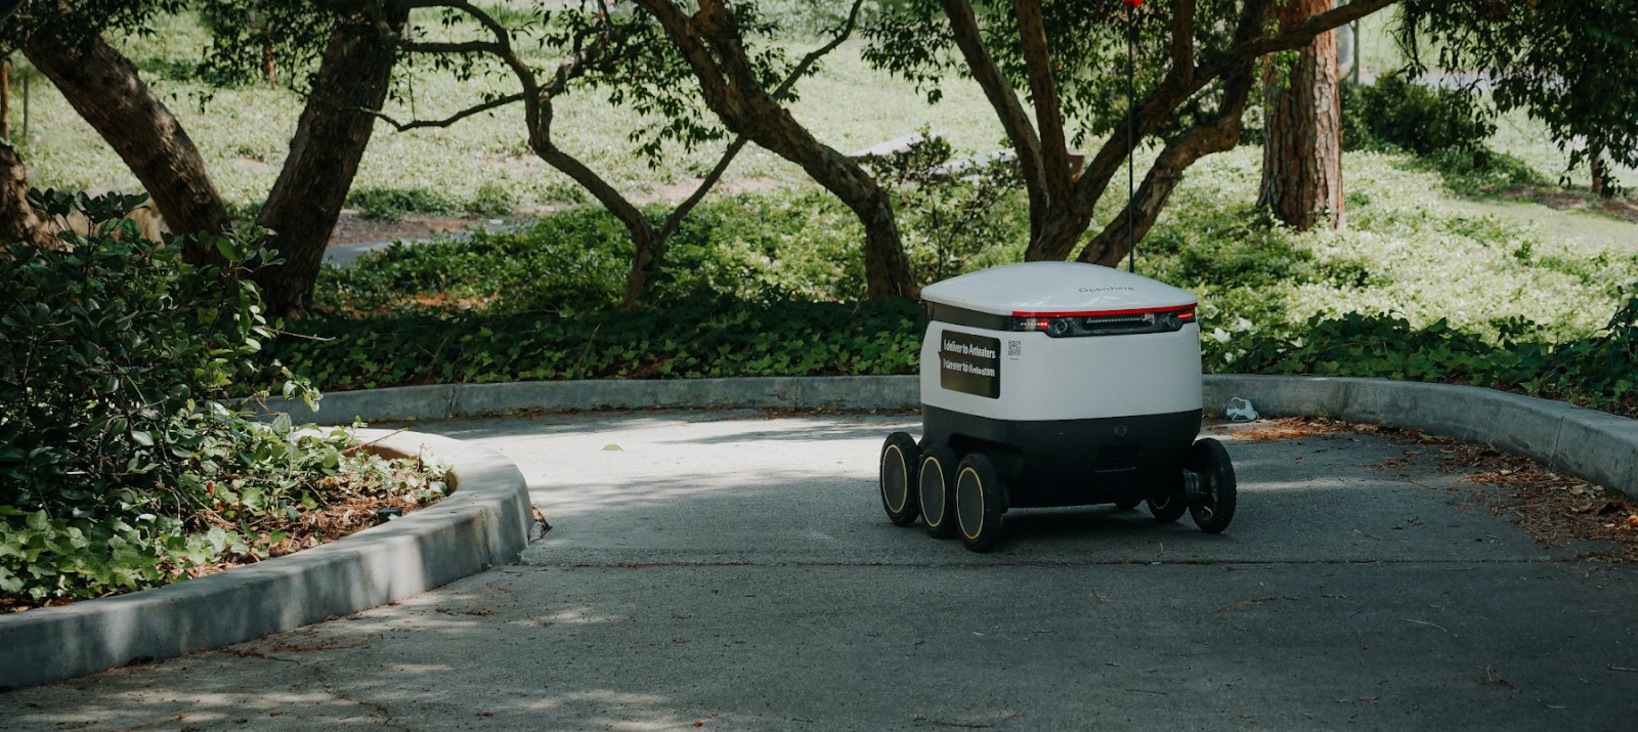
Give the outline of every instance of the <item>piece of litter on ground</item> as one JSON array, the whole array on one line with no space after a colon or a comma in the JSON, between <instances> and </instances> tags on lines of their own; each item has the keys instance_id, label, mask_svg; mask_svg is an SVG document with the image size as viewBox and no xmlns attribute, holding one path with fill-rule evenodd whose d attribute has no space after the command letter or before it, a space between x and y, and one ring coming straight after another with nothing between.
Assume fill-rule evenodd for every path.
<instances>
[{"instance_id":1,"label":"piece of litter on ground","mask_svg":"<svg viewBox=\"0 0 1638 732\"><path fill-rule=\"evenodd\" d=\"M1243 398L1235 397L1230 399L1228 407L1225 411L1225 415L1233 422L1249 422L1258 419L1259 415L1250 402Z\"/></svg>"}]
</instances>

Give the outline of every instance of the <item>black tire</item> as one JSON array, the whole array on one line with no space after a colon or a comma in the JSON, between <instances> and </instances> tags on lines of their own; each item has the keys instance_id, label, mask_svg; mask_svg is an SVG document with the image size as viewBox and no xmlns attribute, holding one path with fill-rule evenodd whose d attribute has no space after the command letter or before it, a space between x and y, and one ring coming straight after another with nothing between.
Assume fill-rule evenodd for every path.
<instances>
[{"instance_id":1,"label":"black tire","mask_svg":"<svg viewBox=\"0 0 1638 732\"><path fill-rule=\"evenodd\" d=\"M957 524L952 508L955 504L954 490L955 486L954 477L958 460L953 451L946 445L935 443L923 446L918 471L918 497L925 529L930 536L941 539L949 538L955 535Z\"/></svg>"},{"instance_id":2,"label":"black tire","mask_svg":"<svg viewBox=\"0 0 1638 732\"><path fill-rule=\"evenodd\" d=\"M1164 523L1176 522L1188 509L1183 494L1183 470L1179 469L1172 475L1168 476L1147 500L1147 508L1156 521Z\"/></svg>"},{"instance_id":3,"label":"black tire","mask_svg":"<svg viewBox=\"0 0 1638 732\"><path fill-rule=\"evenodd\" d=\"M1237 481L1230 457L1221 443L1213 438L1204 438L1194 443L1188 456L1188 469L1199 475L1202 482L1202 495L1197 502L1189 507L1190 516L1200 530L1209 534L1217 534L1225 531L1234 517L1237 501Z\"/></svg>"},{"instance_id":4,"label":"black tire","mask_svg":"<svg viewBox=\"0 0 1638 732\"><path fill-rule=\"evenodd\" d=\"M966 548L975 552L987 552L998 546L1004 531L1004 515L1006 511L1005 488L990 460L982 453L973 453L964 458L958 466L955 490L955 512L960 535Z\"/></svg>"},{"instance_id":5,"label":"black tire","mask_svg":"<svg viewBox=\"0 0 1638 732\"><path fill-rule=\"evenodd\" d=\"M911 436L901 430L889 435L884 442L879 463L879 482L882 505L891 523L900 527L912 525L920 515L919 495L914 483L920 462L920 450Z\"/></svg>"}]
</instances>

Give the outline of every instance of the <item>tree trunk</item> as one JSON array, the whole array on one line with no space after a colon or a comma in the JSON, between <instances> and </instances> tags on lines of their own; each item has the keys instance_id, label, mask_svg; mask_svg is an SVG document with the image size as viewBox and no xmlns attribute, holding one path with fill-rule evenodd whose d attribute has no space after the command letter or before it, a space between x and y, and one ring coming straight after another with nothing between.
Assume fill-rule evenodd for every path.
<instances>
[{"instance_id":1,"label":"tree trunk","mask_svg":"<svg viewBox=\"0 0 1638 732\"><path fill-rule=\"evenodd\" d=\"M1266 118L1263 172L1258 204L1298 231L1306 231L1325 221L1334 229L1342 225L1343 213L1341 162L1340 101L1338 90L1335 31L1328 31L1315 36L1312 42L1298 50L1296 63L1284 75L1270 62L1265 68ZM1290 27L1331 8L1334 0L1290 0L1276 10L1281 27Z\"/></svg>"},{"instance_id":2,"label":"tree trunk","mask_svg":"<svg viewBox=\"0 0 1638 732\"><path fill-rule=\"evenodd\" d=\"M818 140L796 120L759 78L738 27L723 0L701 0L698 12L691 16L669 0L639 0L635 3L659 20L700 81L707 106L719 117L728 129L801 166L807 174L851 209L865 228L864 257L868 299L877 300L895 297L914 297L920 294L902 247L889 194L856 162Z\"/></svg>"},{"instance_id":3,"label":"tree trunk","mask_svg":"<svg viewBox=\"0 0 1638 732\"><path fill-rule=\"evenodd\" d=\"M633 244L633 259L622 300L622 309L633 310L652 288L653 278L665 256L666 235L662 235L635 204L579 159L557 147L552 138L552 126L555 116L553 90L544 90L525 100L529 140L532 149L541 160L569 177L589 192L606 210L626 227Z\"/></svg>"},{"instance_id":4,"label":"tree trunk","mask_svg":"<svg viewBox=\"0 0 1638 732\"><path fill-rule=\"evenodd\" d=\"M725 150L712 170L708 172L690 195L670 212L664 222L646 238L634 235L634 255L622 301L622 309L628 312L636 310L638 304L650 296L668 250L669 237L675 233L684 218L699 204L725 173L728 167L747 142L743 136L734 139Z\"/></svg>"},{"instance_id":5,"label":"tree trunk","mask_svg":"<svg viewBox=\"0 0 1638 732\"><path fill-rule=\"evenodd\" d=\"M376 117L366 110L378 110L385 99L397 54L393 42L381 36L366 17L360 15L339 17L281 171L256 222L271 231L269 240L286 262L281 266L264 268L256 275L270 312L293 316L311 307L312 293L328 242L375 126ZM388 22L396 29L407 20L407 9L395 2L387 5Z\"/></svg>"},{"instance_id":6,"label":"tree trunk","mask_svg":"<svg viewBox=\"0 0 1638 732\"><path fill-rule=\"evenodd\" d=\"M0 137L9 141L11 135L10 112L11 89L10 82L12 67L8 57L0 66Z\"/></svg>"},{"instance_id":7,"label":"tree trunk","mask_svg":"<svg viewBox=\"0 0 1638 732\"><path fill-rule=\"evenodd\" d=\"M1601 146L1594 146L1589 157L1590 187L1595 194L1606 199L1614 197L1618 187L1611 184L1610 160L1605 148Z\"/></svg>"},{"instance_id":8,"label":"tree trunk","mask_svg":"<svg viewBox=\"0 0 1638 732\"><path fill-rule=\"evenodd\" d=\"M276 51L272 37L271 29L265 29L262 47L262 72L264 80L269 87L276 86L278 81Z\"/></svg>"},{"instance_id":9,"label":"tree trunk","mask_svg":"<svg viewBox=\"0 0 1638 732\"><path fill-rule=\"evenodd\" d=\"M199 153L181 125L139 77L135 66L99 36L91 36L67 46L61 38L34 36L23 45L25 54L61 91L72 106L106 140L146 188L171 230L180 236L226 231L230 218ZM220 261L213 248L190 244L184 251L186 260L197 263Z\"/></svg>"},{"instance_id":10,"label":"tree trunk","mask_svg":"<svg viewBox=\"0 0 1638 732\"><path fill-rule=\"evenodd\" d=\"M27 201L26 196L29 189L25 167L13 148L8 143L0 142L0 248L7 248L19 242L25 242L43 247L52 247L58 242L45 228L41 219Z\"/></svg>"}]
</instances>

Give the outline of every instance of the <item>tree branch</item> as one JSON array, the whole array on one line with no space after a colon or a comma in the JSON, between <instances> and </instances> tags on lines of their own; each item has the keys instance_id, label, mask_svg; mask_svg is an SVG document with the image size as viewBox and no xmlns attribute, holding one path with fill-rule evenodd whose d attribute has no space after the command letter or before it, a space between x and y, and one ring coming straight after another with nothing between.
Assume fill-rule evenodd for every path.
<instances>
[{"instance_id":1,"label":"tree branch","mask_svg":"<svg viewBox=\"0 0 1638 732\"><path fill-rule=\"evenodd\" d=\"M723 78L722 71L710 52L699 41L700 34L695 32L693 19L668 0L633 0L633 2L659 21L691 67L700 78L706 93L710 94L712 89L726 86L729 82Z\"/></svg>"},{"instance_id":2,"label":"tree branch","mask_svg":"<svg viewBox=\"0 0 1638 732\"><path fill-rule=\"evenodd\" d=\"M696 189L669 214L659 230L659 238L663 241L675 232L683 219L706 195L723 176L733 160L749 140L741 134L731 142L712 170L708 172Z\"/></svg>"},{"instance_id":3,"label":"tree branch","mask_svg":"<svg viewBox=\"0 0 1638 732\"><path fill-rule=\"evenodd\" d=\"M1048 205L1040 193L1049 190L1041 154L1041 141L1016 93L983 43L982 36L972 5L968 0L940 0L951 23L952 34L976 81L984 92L1015 149L1025 187L1030 197L1032 239L1037 225L1037 212L1044 212Z\"/></svg>"},{"instance_id":4,"label":"tree branch","mask_svg":"<svg viewBox=\"0 0 1638 732\"><path fill-rule=\"evenodd\" d=\"M1187 99L1213 81L1233 71L1237 66L1222 61L1231 56L1226 54L1196 67L1192 74L1182 74L1170 70L1165 81L1127 113L1135 116L1136 137L1140 140L1151 134ZM1126 141L1119 135L1110 137L1087 163L1074 187L1073 201L1078 217L1089 219L1092 209L1126 156ZM1236 27L1234 48L1244 48L1262 32L1271 0L1246 0ZM1364 3L1397 1L1393 0L1360 0L1346 7ZM1250 56L1239 59L1240 64L1248 63L1258 57ZM1059 258L1069 253L1065 251L1053 253Z\"/></svg>"},{"instance_id":5,"label":"tree branch","mask_svg":"<svg viewBox=\"0 0 1638 732\"><path fill-rule=\"evenodd\" d=\"M377 110L360 110L385 122L401 132L415 129L434 128L446 128L463 119L488 111L509 105L524 100L523 93L515 93L466 108L442 119L432 120L411 120L407 122L401 122L391 116Z\"/></svg>"},{"instance_id":6,"label":"tree branch","mask_svg":"<svg viewBox=\"0 0 1638 732\"><path fill-rule=\"evenodd\" d=\"M1063 127L1058 90L1049 51L1044 21L1038 0L1015 0L1015 9L1019 25L1020 44L1030 86L1041 150L1042 175L1052 200L1062 202L1071 188L1070 165Z\"/></svg>"},{"instance_id":7,"label":"tree branch","mask_svg":"<svg viewBox=\"0 0 1638 732\"><path fill-rule=\"evenodd\" d=\"M1255 78L1255 63L1248 60L1235 69L1227 79L1222 103L1211 123L1190 129L1167 142L1123 212L1113 217L1092 241L1087 244L1078 257L1079 261L1117 266L1137 241L1142 239L1155 223L1165 203L1182 179L1183 171L1204 156L1232 149L1238 141L1243 113ZM1126 209L1131 211L1133 230L1128 235Z\"/></svg>"},{"instance_id":8,"label":"tree branch","mask_svg":"<svg viewBox=\"0 0 1638 732\"><path fill-rule=\"evenodd\" d=\"M371 0L369 11L380 33L394 40L406 52L452 55L483 53L497 57L517 76L527 92L535 88L536 83L532 68L517 54L511 43L511 32L488 12L465 0L400 0L405 8L445 8L460 11L475 21L493 36L494 41L420 42L408 40L395 33L385 21L380 4L381 0Z\"/></svg>"},{"instance_id":9,"label":"tree branch","mask_svg":"<svg viewBox=\"0 0 1638 732\"><path fill-rule=\"evenodd\" d=\"M1197 5L1196 0L1177 0L1173 12L1171 27L1171 68L1168 74L1168 80L1179 84L1186 85L1192 82L1195 62L1195 49L1193 35Z\"/></svg>"},{"instance_id":10,"label":"tree branch","mask_svg":"<svg viewBox=\"0 0 1638 732\"><path fill-rule=\"evenodd\" d=\"M775 100L783 100L797 81L805 75L817 61L841 45L854 32L858 15L864 0L854 0L846 21L835 37L825 44L806 54L792 70L785 80L775 89L772 95Z\"/></svg>"},{"instance_id":11,"label":"tree branch","mask_svg":"<svg viewBox=\"0 0 1638 732\"><path fill-rule=\"evenodd\" d=\"M1292 49L1308 44L1317 35L1373 13L1395 3L1400 0L1354 0L1328 11L1321 13L1270 36L1255 36L1239 41L1224 54L1201 65L1195 75L1216 78L1227 74L1229 68L1248 58L1256 58L1271 53Z\"/></svg>"}]
</instances>

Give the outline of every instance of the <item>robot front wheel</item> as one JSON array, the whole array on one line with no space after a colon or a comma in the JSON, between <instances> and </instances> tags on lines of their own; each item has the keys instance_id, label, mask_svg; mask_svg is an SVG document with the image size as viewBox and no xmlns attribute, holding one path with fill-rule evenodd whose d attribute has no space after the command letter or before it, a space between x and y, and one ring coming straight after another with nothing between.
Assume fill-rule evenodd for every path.
<instances>
[{"instance_id":1,"label":"robot front wheel","mask_svg":"<svg viewBox=\"0 0 1638 732\"><path fill-rule=\"evenodd\" d=\"M1211 534L1221 533L1228 527L1234 516L1237 500L1237 481L1230 457L1220 442L1211 438L1204 438L1195 442L1186 454L1183 467L1153 496L1148 499L1148 508L1157 521L1174 522L1187 512L1201 531Z\"/></svg>"},{"instance_id":2,"label":"robot front wheel","mask_svg":"<svg viewBox=\"0 0 1638 732\"><path fill-rule=\"evenodd\" d=\"M1230 457L1221 443L1215 439L1205 438L1195 442L1188 454L1185 467L1195 483L1188 509L1198 528L1205 533L1214 534L1223 532L1233 519L1237 500L1237 480Z\"/></svg>"}]
</instances>

